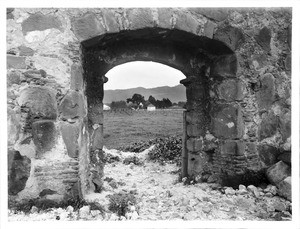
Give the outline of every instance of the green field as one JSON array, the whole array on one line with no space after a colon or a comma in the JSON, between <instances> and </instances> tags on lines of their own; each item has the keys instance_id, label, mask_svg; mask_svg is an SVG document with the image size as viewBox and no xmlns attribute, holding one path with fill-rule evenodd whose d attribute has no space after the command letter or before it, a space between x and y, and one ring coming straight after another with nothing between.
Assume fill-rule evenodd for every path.
<instances>
[{"instance_id":1,"label":"green field","mask_svg":"<svg viewBox=\"0 0 300 229\"><path fill-rule=\"evenodd\" d=\"M182 136L183 122L183 110L163 110L150 111L144 110L128 110L108 111L104 111L104 144L107 148L112 149L112 148L116 149L120 147L125 147L133 143L143 141L147 141L159 137L163 138L170 136Z\"/></svg>"}]
</instances>

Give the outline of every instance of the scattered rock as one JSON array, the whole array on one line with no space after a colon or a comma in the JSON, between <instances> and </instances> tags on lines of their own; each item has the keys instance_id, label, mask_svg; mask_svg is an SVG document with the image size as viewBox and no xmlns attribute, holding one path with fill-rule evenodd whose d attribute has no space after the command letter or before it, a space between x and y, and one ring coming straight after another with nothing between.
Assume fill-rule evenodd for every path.
<instances>
[{"instance_id":1,"label":"scattered rock","mask_svg":"<svg viewBox=\"0 0 300 229\"><path fill-rule=\"evenodd\" d=\"M202 209L203 212L206 213L210 213L211 211L211 207L207 206L203 206Z\"/></svg>"},{"instance_id":2,"label":"scattered rock","mask_svg":"<svg viewBox=\"0 0 300 229\"><path fill-rule=\"evenodd\" d=\"M118 187L118 185L116 181L114 180L113 180L109 182L109 184L113 189L117 189Z\"/></svg>"},{"instance_id":3,"label":"scattered rock","mask_svg":"<svg viewBox=\"0 0 300 229\"><path fill-rule=\"evenodd\" d=\"M255 197L259 197L260 195L259 191L258 191L257 187L256 187L253 185L249 185L247 188L248 191L252 193Z\"/></svg>"},{"instance_id":4,"label":"scattered rock","mask_svg":"<svg viewBox=\"0 0 300 229\"><path fill-rule=\"evenodd\" d=\"M79 209L79 216L82 218L87 218L90 214L90 207L88 204L87 206L83 206L83 207Z\"/></svg>"},{"instance_id":5,"label":"scattered rock","mask_svg":"<svg viewBox=\"0 0 300 229\"><path fill-rule=\"evenodd\" d=\"M32 206L31 211L30 209L30 213L33 213L31 214L36 213L38 212L38 208L36 206Z\"/></svg>"},{"instance_id":6,"label":"scattered rock","mask_svg":"<svg viewBox=\"0 0 300 229\"><path fill-rule=\"evenodd\" d=\"M266 193L269 193L273 195L276 195L277 193L277 187L273 185L268 185L266 189L264 189L265 194Z\"/></svg>"},{"instance_id":7,"label":"scattered rock","mask_svg":"<svg viewBox=\"0 0 300 229\"><path fill-rule=\"evenodd\" d=\"M133 213L132 211L131 220L137 220L139 216L137 212L135 210Z\"/></svg>"},{"instance_id":8,"label":"scattered rock","mask_svg":"<svg viewBox=\"0 0 300 229\"><path fill-rule=\"evenodd\" d=\"M243 195L248 193L247 188L243 185L239 185L239 187L238 194Z\"/></svg>"},{"instance_id":9,"label":"scattered rock","mask_svg":"<svg viewBox=\"0 0 300 229\"><path fill-rule=\"evenodd\" d=\"M96 217L99 215L100 215L101 212L98 210L91 210L91 216Z\"/></svg>"},{"instance_id":10,"label":"scattered rock","mask_svg":"<svg viewBox=\"0 0 300 229\"><path fill-rule=\"evenodd\" d=\"M74 212L74 208L72 206L68 206L66 209L66 211L70 213Z\"/></svg>"},{"instance_id":11,"label":"scattered rock","mask_svg":"<svg viewBox=\"0 0 300 229\"><path fill-rule=\"evenodd\" d=\"M286 208L286 205L278 200L277 200L272 204L276 212L277 211L282 212L286 210L287 206Z\"/></svg>"},{"instance_id":12,"label":"scattered rock","mask_svg":"<svg viewBox=\"0 0 300 229\"><path fill-rule=\"evenodd\" d=\"M235 195L236 193L236 191L231 187L229 187L225 189L225 194L228 195Z\"/></svg>"},{"instance_id":13,"label":"scattered rock","mask_svg":"<svg viewBox=\"0 0 300 229\"><path fill-rule=\"evenodd\" d=\"M119 217L114 213L112 214L111 215L109 219L111 221L115 221L119 220Z\"/></svg>"}]
</instances>

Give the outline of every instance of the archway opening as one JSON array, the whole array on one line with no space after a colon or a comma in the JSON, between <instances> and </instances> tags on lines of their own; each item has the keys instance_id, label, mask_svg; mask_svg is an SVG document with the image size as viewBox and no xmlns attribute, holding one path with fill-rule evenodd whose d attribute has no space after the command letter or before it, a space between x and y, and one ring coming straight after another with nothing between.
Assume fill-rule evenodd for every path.
<instances>
[{"instance_id":1,"label":"archway opening","mask_svg":"<svg viewBox=\"0 0 300 229\"><path fill-rule=\"evenodd\" d=\"M186 100L186 93L185 88L179 81L186 78L182 72L163 64L147 61L136 61L119 65L111 69L105 76L108 78L108 82L104 84L103 113L104 117L103 130L103 144L106 148L113 149L117 149L130 150L133 145L139 146L157 138L164 138L172 136L182 137L182 114L185 108Z\"/></svg>"}]
</instances>

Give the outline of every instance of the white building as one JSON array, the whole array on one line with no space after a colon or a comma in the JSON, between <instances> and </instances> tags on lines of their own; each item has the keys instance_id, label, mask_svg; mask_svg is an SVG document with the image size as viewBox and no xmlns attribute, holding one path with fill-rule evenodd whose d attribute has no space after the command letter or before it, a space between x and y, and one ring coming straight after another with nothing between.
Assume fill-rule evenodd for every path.
<instances>
[{"instance_id":1,"label":"white building","mask_svg":"<svg viewBox=\"0 0 300 229\"><path fill-rule=\"evenodd\" d=\"M147 106L147 111L152 111L156 110L156 107L152 104L151 104Z\"/></svg>"},{"instance_id":2,"label":"white building","mask_svg":"<svg viewBox=\"0 0 300 229\"><path fill-rule=\"evenodd\" d=\"M111 108L107 105L103 104L103 110L110 110Z\"/></svg>"}]
</instances>

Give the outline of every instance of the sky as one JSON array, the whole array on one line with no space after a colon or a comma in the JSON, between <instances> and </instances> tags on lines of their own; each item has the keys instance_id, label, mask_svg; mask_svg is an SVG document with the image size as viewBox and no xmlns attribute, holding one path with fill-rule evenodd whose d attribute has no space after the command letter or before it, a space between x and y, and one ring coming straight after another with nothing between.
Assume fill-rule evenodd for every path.
<instances>
[{"instance_id":1,"label":"sky","mask_svg":"<svg viewBox=\"0 0 300 229\"><path fill-rule=\"evenodd\" d=\"M104 84L104 90L117 89L122 89L133 88L138 87L151 88L162 86L175 86L180 84L180 80L186 78L182 72L169 66L154 62L147 61L135 61L116 66L110 70L106 75L108 82Z\"/></svg>"}]
</instances>

